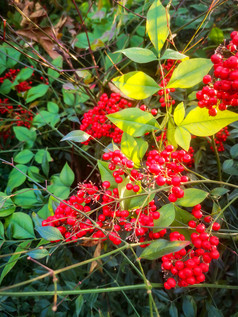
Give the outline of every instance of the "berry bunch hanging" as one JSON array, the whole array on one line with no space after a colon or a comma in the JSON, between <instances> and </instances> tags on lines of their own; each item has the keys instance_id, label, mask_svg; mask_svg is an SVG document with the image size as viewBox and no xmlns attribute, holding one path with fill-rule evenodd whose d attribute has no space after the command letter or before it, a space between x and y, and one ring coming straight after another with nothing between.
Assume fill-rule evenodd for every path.
<instances>
[{"instance_id":1,"label":"berry bunch hanging","mask_svg":"<svg viewBox=\"0 0 238 317\"><path fill-rule=\"evenodd\" d=\"M238 32L234 30L231 34L231 39L227 47L223 46L218 48L217 52L211 56L211 60L214 65L214 70L213 75L208 75L204 76L203 81L205 85L201 90L197 92L196 96L198 100L198 106L202 108L207 108L210 116L216 116L217 112L217 109L223 111L230 107L234 107L238 106L238 49L237 51L238 43Z\"/></svg>"}]
</instances>

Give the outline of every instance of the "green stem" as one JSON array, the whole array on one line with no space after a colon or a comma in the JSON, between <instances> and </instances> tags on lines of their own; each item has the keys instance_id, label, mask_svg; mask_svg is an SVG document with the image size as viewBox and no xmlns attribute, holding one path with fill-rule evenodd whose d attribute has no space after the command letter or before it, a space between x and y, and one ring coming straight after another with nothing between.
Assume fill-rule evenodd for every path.
<instances>
[{"instance_id":1,"label":"green stem","mask_svg":"<svg viewBox=\"0 0 238 317\"><path fill-rule=\"evenodd\" d=\"M101 293L123 291L127 291L141 289L147 289L147 285L143 284L139 284L135 285L131 285L115 287L105 288L92 289L82 290L75 290L57 291L57 295L60 296L71 295L75 295L97 293ZM10 292L2 291L4 292L0 292L0 296L6 296L25 297L30 296L28 297L47 296L54 296L55 292L56 291L47 291L25 292ZM187 287L190 288L209 288L230 289L237 290L238 286L234 285L211 284L210 284L197 284L195 285L191 285ZM154 288L162 288L163 286L162 284L158 283L153 283L150 285Z\"/></svg>"},{"instance_id":2,"label":"green stem","mask_svg":"<svg viewBox=\"0 0 238 317\"><path fill-rule=\"evenodd\" d=\"M219 181L222 181L222 177L221 164L219 155L215 141L215 138L213 134L212 139L212 144L215 154L217 163L218 177Z\"/></svg>"}]
</instances>

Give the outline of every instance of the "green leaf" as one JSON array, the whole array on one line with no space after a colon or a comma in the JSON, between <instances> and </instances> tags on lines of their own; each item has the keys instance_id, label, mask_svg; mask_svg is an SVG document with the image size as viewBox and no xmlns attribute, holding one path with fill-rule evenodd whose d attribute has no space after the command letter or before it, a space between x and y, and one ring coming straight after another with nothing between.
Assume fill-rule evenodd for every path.
<instances>
[{"instance_id":1,"label":"green leaf","mask_svg":"<svg viewBox=\"0 0 238 317\"><path fill-rule=\"evenodd\" d=\"M162 238L151 243L149 246L144 249L140 256L142 258L144 258L150 260L154 260L163 256L170 253L176 252L184 248L191 243L188 241L173 241L171 242Z\"/></svg>"},{"instance_id":2,"label":"green leaf","mask_svg":"<svg viewBox=\"0 0 238 317\"><path fill-rule=\"evenodd\" d=\"M48 102L47 105L47 110L51 113L57 114L59 111L59 107L56 103L52 102Z\"/></svg>"},{"instance_id":3,"label":"green leaf","mask_svg":"<svg viewBox=\"0 0 238 317\"><path fill-rule=\"evenodd\" d=\"M223 163L222 168L225 173L232 175L238 175L238 162L234 160L230 159L223 161Z\"/></svg>"},{"instance_id":4,"label":"green leaf","mask_svg":"<svg viewBox=\"0 0 238 317\"><path fill-rule=\"evenodd\" d=\"M49 125L53 127L58 123L60 119L60 115L58 114L42 110L44 111L39 111L39 113L34 117L33 122L37 127L41 127L48 124Z\"/></svg>"},{"instance_id":5,"label":"green leaf","mask_svg":"<svg viewBox=\"0 0 238 317\"><path fill-rule=\"evenodd\" d=\"M30 178L32 178L32 179L33 180L27 179L31 182L33 181L38 182L45 182L45 177L41 175L40 176L40 171L38 167L34 166L29 166L28 169L27 173Z\"/></svg>"},{"instance_id":6,"label":"green leaf","mask_svg":"<svg viewBox=\"0 0 238 317\"><path fill-rule=\"evenodd\" d=\"M29 256L34 259L41 259L47 256L49 256L49 252L45 249L35 249L37 250L33 250L27 253L28 255Z\"/></svg>"},{"instance_id":7,"label":"green leaf","mask_svg":"<svg viewBox=\"0 0 238 317\"><path fill-rule=\"evenodd\" d=\"M143 48L136 47L132 47L132 48L123 49L116 52L114 53L122 53L130 59L135 62L140 63L146 63L157 60L157 58L153 52L151 50Z\"/></svg>"},{"instance_id":8,"label":"green leaf","mask_svg":"<svg viewBox=\"0 0 238 317\"><path fill-rule=\"evenodd\" d=\"M18 51L12 47L8 46L5 47L6 51L6 52L8 56L6 64L7 68L13 68L18 62L20 58L21 54L22 53Z\"/></svg>"},{"instance_id":9,"label":"green leaf","mask_svg":"<svg viewBox=\"0 0 238 317\"><path fill-rule=\"evenodd\" d=\"M223 313L217 308L208 302L206 302L206 308L207 316L218 317L224 317ZM235 317L237 315L231 315Z\"/></svg>"},{"instance_id":10,"label":"green leaf","mask_svg":"<svg viewBox=\"0 0 238 317\"><path fill-rule=\"evenodd\" d=\"M186 229L190 220L196 220L194 216L189 212L180 208L179 207L175 205L175 211L176 211L175 215L175 219L172 224L171 226L173 227L177 227L179 228L171 229L173 231L178 231L179 233L184 235L186 240L190 240L190 236L192 232L191 230ZM181 228L181 227L185 227L186 228Z\"/></svg>"},{"instance_id":11,"label":"green leaf","mask_svg":"<svg viewBox=\"0 0 238 317\"><path fill-rule=\"evenodd\" d=\"M0 222L0 240L4 240L4 227L1 221Z\"/></svg>"},{"instance_id":12,"label":"green leaf","mask_svg":"<svg viewBox=\"0 0 238 317\"><path fill-rule=\"evenodd\" d=\"M148 143L144 140L141 138L136 139L124 132L122 137L121 144L121 150L124 155L129 159L133 161L135 165L135 167L140 167L142 158L143 158L148 148Z\"/></svg>"},{"instance_id":13,"label":"green leaf","mask_svg":"<svg viewBox=\"0 0 238 317\"><path fill-rule=\"evenodd\" d=\"M25 241L21 243L20 243L16 249L14 254L9 258L8 262L5 266L1 274L0 279L0 285L4 278L11 270L15 265L17 262L19 258L22 254L18 252L24 251L26 248L26 247L30 245L30 243L29 241Z\"/></svg>"},{"instance_id":14,"label":"green leaf","mask_svg":"<svg viewBox=\"0 0 238 317\"><path fill-rule=\"evenodd\" d=\"M18 206L22 207L23 209L27 209L32 207L38 204L38 200L37 200L33 190L28 188L24 188L14 193L14 195L12 198L13 202Z\"/></svg>"},{"instance_id":15,"label":"green leaf","mask_svg":"<svg viewBox=\"0 0 238 317\"><path fill-rule=\"evenodd\" d=\"M128 108L112 114L107 115L110 121L123 131L132 136L135 137L143 136L145 133L155 131L153 130L158 130L160 127L158 123L154 117L150 113L142 111L141 109L137 108Z\"/></svg>"},{"instance_id":16,"label":"green leaf","mask_svg":"<svg viewBox=\"0 0 238 317\"><path fill-rule=\"evenodd\" d=\"M7 186L12 190L17 187L21 185L25 182L26 178L26 175L25 175L27 172L28 167L24 165L18 164L17 164L14 169L10 172L8 181ZM20 172L21 170L24 174L23 174ZM19 169L20 171L16 170Z\"/></svg>"},{"instance_id":17,"label":"green leaf","mask_svg":"<svg viewBox=\"0 0 238 317\"><path fill-rule=\"evenodd\" d=\"M49 217L50 216L54 215L53 211L52 213L51 213L48 207L48 204L45 204L37 213L37 215L43 219L45 219ZM52 197L51 195L50 197Z\"/></svg>"},{"instance_id":18,"label":"green leaf","mask_svg":"<svg viewBox=\"0 0 238 317\"><path fill-rule=\"evenodd\" d=\"M33 69L31 68L23 68L17 75L15 79L13 84L15 85L28 79L32 76L33 72Z\"/></svg>"},{"instance_id":19,"label":"green leaf","mask_svg":"<svg viewBox=\"0 0 238 317\"><path fill-rule=\"evenodd\" d=\"M0 217L5 217L10 215L15 211L16 207L13 203L10 197L11 196L9 196L2 192L0 192Z\"/></svg>"},{"instance_id":20,"label":"green leaf","mask_svg":"<svg viewBox=\"0 0 238 317\"><path fill-rule=\"evenodd\" d=\"M185 55L181 53L180 53L177 51L175 51L171 49L167 49L164 53L162 57L159 59L164 60L170 59L175 60L181 60L189 57Z\"/></svg>"},{"instance_id":21,"label":"green leaf","mask_svg":"<svg viewBox=\"0 0 238 317\"><path fill-rule=\"evenodd\" d=\"M12 227L12 237L15 239L26 239L35 238L32 220L30 216L29 215L22 212L16 212L8 218L6 220L6 224L7 228L10 224Z\"/></svg>"},{"instance_id":22,"label":"green leaf","mask_svg":"<svg viewBox=\"0 0 238 317\"><path fill-rule=\"evenodd\" d=\"M54 82L56 78L57 79L60 75L60 70L58 71L54 70L50 68L49 67L47 72L49 76L48 77L50 83ZM53 60L52 65L56 66L57 69L58 67L58 69L62 67L63 60L62 56L58 56L57 58Z\"/></svg>"},{"instance_id":23,"label":"green leaf","mask_svg":"<svg viewBox=\"0 0 238 317\"><path fill-rule=\"evenodd\" d=\"M50 154L47 150L43 149L41 149L37 151L35 155L35 158L34 158L37 163L42 164L44 156L47 155L47 158L48 162L53 161L53 160Z\"/></svg>"},{"instance_id":24,"label":"green leaf","mask_svg":"<svg viewBox=\"0 0 238 317\"><path fill-rule=\"evenodd\" d=\"M77 42L75 43L75 47L87 49L88 47L88 42L87 37L84 31L83 33L81 33L76 36ZM97 38L93 33L89 32L87 32L88 37L90 42L91 45Z\"/></svg>"},{"instance_id":25,"label":"green leaf","mask_svg":"<svg viewBox=\"0 0 238 317\"><path fill-rule=\"evenodd\" d=\"M33 129L27 129L26 127L20 126L14 126L13 128L15 135L18 140L26 143L27 147L32 147L36 139L36 131Z\"/></svg>"},{"instance_id":26,"label":"green leaf","mask_svg":"<svg viewBox=\"0 0 238 317\"><path fill-rule=\"evenodd\" d=\"M26 149L20 152L15 156L14 161L21 164L25 164L29 162L33 157L34 155L30 150Z\"/></svg>"},{"instance_id":27,"label":"green leaf","mask_svg":"<svg viewBox=\"0 0 238 317\"><path fill-rule=\"evenodd\" d=\"M195 302L192 296L187 295L183 297L183 302L182 306L185 317L192 317L197 316L197 307Z\"/></svg>"},{"instance_id":28,"label":"green leaf","mask_svg":"<svg viewBox=\"0 0 238 317\"><path fill-rule=\"evenodd\" d=\"M170 203L165 205L161 208L158 210L160 214L160 218L155 220L154 221L154 226L157 227L161 227L159 228L155 228L154 227L153 232L157 232L162 230L162 228L166 228L167 227L174 221L175 217L175 211L174 204Z\"/></svg>"},{"instance_id":29,"label":"green leaf","mask_svg":"<svg viewBox=\"0 0 238 317\"><path fill-rule=\"evenodd\" d=\"M223 111L218 110L216 117L209 116L207 109L204 109L197 107L190 111L186 117L179 126L184 128L188 130L192 135L201 136L210 136L215 134L223 128L234 121L238 120L238 114L227 110Z\"/></svg>"},{"instance_id":30,"label":"green leaf","mask_svg":"<svg viewBox=\"0 0 238 317\"><path fill-rule=\"evenodd\" d=\"M72 131L66 135L60 140L63 141L68 141L81 142L79 143L87 141L90 137L90 135L83 131L79 130L76 130Z\"/></svg>"},{"instance_id":31,"label":"green leaf","mask_svg":"<svg viewBox=\"0 0 238 317\"><path fill-rule=\"evenodd\" d=\"M49 173L49 163L47 155L47 154L46 150L42 159L42 169L45 176L48 177Z\"/></svg>"},{"instance_id":32,"label":"green leaf","mask_svg":"<svg viewBox=\"0 0 238 317\"><path fill-rule=\"evenodd\" d=\"M1 85L0 88L0 93L3 94L8 94L10 92L13 85L9 79L5 79Z\"/></svg>"},{"instance_id":33,"label":"green leaf","mask_svg":"<svg viewBox=\"0 0 238 317\"><path fill-rule=\"evenodd\" d=\"M0 49L1 47L0 54L0 74L2 74L6 69L7 68L6 63L6 50L5 48L1 46Z\"/></svg>"},{"instance_id":34,"label":"green leaf","mask_svg":"<svg viewBox=\"0 0 238 317\"><path fill-rule=\"evenodd\" d=\"M168 126L166 135L168 143L168 144L173 145L175 149L178 147L177 143L175 139L175 131L176 127L172 118L169 118L168 122Z\"/></svg>"},{"instance_id":35,"label":"green leaf","mask_svg":"<svg viewBox=\"0 0 238 317\"><path fill-rule=\"evenodd\" d=\"M31 88L27 93L26 103L32 102L33 101L45 95L47 92L49 88L49 86L44 84L40 84L36 86Z\"/></svg>"},{"instance_id":36,"label":"green leaf","mask_svg":"<svg viewBox=\"0 0 238 317\"><path fill-rule=\"evenodd\" d=\"M146 194L144 190L142 190L137 193L135 193L131 190L127 190L126 187L127 184L130 183L129 177L128 177L124 179L122 183L118 184L119 198L121 199L120 204L122 210L130 210L147 206L150 201L154 198L155 194L149 194L151 193ZM141 195L141 194L145 194L146 195ZM132 196L134 197L129 197Z\"/></svg>"},{"instance_id":37,"label":"green leaf","mask_svg":"<svg viewBox=\"0 0 238 317\"><path fill-rule=\"evenodd\" d=\"M214 44L218 45L222 43L224 39L224 35L223 32L220 28L214 27L213 27L211 31L208 36L208 37Z\"/></svg>"},{"instance_id":38,"label":"green leaf","mask_svg":"<svg viewBox=\"0 0 238 317\"><path fill-rule=\"evenodd\" d=\"M215 189L211 190L210 195L214 197L216 199L225 194L229 192L229 189L220 187L216 187L218 188L213 188Z\"/></svg>"},{"instance_id":39,"label":"green leaf","mask_svg":"<svg viewBox=\"0 0 238 317\"><path fill-rule=\"evenodd\" d=\"M209 193L202 190L194 188L184 189L184 197L177 200L176 203L178 205L185 207L192 207L200 203L207 197L208 194Z\"/></svg>"},{"instance_id":40,"label":"green leaf","mask_svg":"<svg viewBox=\"0 0 238 317\"><path fill-rule=\"evenodd\" d=\"M185 128L177 126L175 130L175 140L179 146L183 148L186 151L188 151L190 146L191 139L191 135Z\"/></svg>"},{"instance_id":41,"label":"green leaf","mask_svg":"<svg viewBox=\"0 0 238 317\"><path fill-rule=\"evenodd\" d=\"M60 177L56 176L53 176L51 180L52 183L51 184L48 188L54 195L62 199L67 199L70 193L70 187L66 186L65 184L61 182Z\"/></svg>"},{"instance_id":42,"label":"green leaf","mask_svg":"<svg viewBox=\"0 0 238 317\"><path fill-rule=\"evenodd\" d=\"M180 103L176 106L176 107L174 111L174 118L175 124L179 126L184 119L185 115L185 110L183 102L182 102Z\"/></svg>"},{"instance_id":43,"label":"green leaf","mask_svg":"<svg viewBox=\"0 0 238 317\"><path fill-rule=\"evenodd\" d=\"M36 231L40 234L41 237L48 241L64 240L62 239L64 239L62 235L58 229L54 227L50 226L45 226L43 227L36 227Z\"/></svg>"},{"instance_id":44,"label":"green leaf","mask_svg":"<svg viewBox=\"0 0 238 317\"><path fill-rule=\"evenodd\" d=\"M238 159L238 144L233 145L230 149L230 153L232 158L234 159Z\"/></svg>"},{"instance_id":45,"label":"green leaf","mask_svg":"<svg viewBox=\"0 0 238 317\"><path fill-rule=\"evenodd\" d=\"M121 76L115 77L112 81L116 86L118 88L127 96L134 99L139 100L141 100L149 97L156 93L159 89L159 88L158 84L154 81L155 80L143 72L141 71L133 71Z\"/></svg>"},{"instance_id":46,"label":"green leaf","mask_svg":"<svg viewBox=\"0 0 238 317\"><path fill-rule=\"evenodd\" d=\"M168 84L165 88L187 88L192 87L201 82L203 78L209 71L213 65L210 59L199 58L191 59L182 62L176 67Z\"/></svg>"},{"instance_id":47,"label":"green leaf","mask_svg":"<svg viewBox=\"0 0 238 317\"><path fill-rule=\"evenodd\" d=\"M169 32L169 14L166 14L166 11L159 0L155 0L151 7L150 8L147 14L146 29L150 39L158 53L160 54L160 50L161 50L168 36Z\"/></svg>"},{"instance_id":48,"label":"green leaf","mask_svg":"<svg viewBox=\"0 0 238 317\"><path fill-rule=\"evenodd\" d=\"M112 174L112 172L108 167L109 163L108 163L104 161L98 160L98 162L97 162L101 177L102 182L107 181L109 181L111 185L111 188L115 188L117 187L117 183L116 183L114 178Z\"/></svg>"},{"instance_id":49,"label":"green leaf","mask_svg":"<svg viewBox=\"0 0 238 317\"><path fill-rule=\"evenodd\" d=\"M178 317L178 310L174 302L171 302L169 310L170 317Z\"/></svg>"},{"instance_id":50,"label":"green leaf","mask_svg":"<svg viewBox=\"0 0 238 317\"><path fill-rule=\"evenodd\" d=\"M70 187L74 181L75 177L73 172L69 166L67 162L66 162L60 174L60 179L62 183L66 186Z\"/></svg>"}]
</instances>

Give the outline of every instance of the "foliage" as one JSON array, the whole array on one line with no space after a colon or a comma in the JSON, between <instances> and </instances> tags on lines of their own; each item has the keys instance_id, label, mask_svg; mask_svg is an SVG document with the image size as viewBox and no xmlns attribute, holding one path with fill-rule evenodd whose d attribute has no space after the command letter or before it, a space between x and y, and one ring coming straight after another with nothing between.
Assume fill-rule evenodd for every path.
<instances>
[{"instance_id":1,"label":"foliage","mask_svg":"<svg viewBox=\"0 0 238 317\"><path fill-rule=\"evenodd\" d=\"M1 21L0 70L0 218L1 269L0 274L0 310L2 316L18 315L41 316L202 316L236 316L235 295L237 288L237 207L238 187L237 107L238 32L232 32L236 25L234 1L208 1L194 4L194 1L128 1L120 2L104 0L94 1L53 1L33 2L25 0L9 2L2 11L5 19Z\"/></svg>"}]
</instances>

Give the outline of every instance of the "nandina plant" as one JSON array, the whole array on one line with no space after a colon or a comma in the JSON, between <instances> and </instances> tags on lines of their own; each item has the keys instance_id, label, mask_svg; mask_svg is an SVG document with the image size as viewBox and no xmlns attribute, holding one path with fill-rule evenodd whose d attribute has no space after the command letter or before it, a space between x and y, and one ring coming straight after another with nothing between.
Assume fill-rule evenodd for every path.
<instances>
[{"instance_id":1,"label":"nandina plant","mask_svg":"<svg viewBox=\"0 0 238 317\"><path fill-rule=\"evenodd\" d=\"M143 284L134 283L121 287L118 283L118 290L143 288L147 290L150 314L159 316L155 293L156 288L162 288L166 291L185 292L195 287L222 287L222 281L211 282L210 277L214 268L221 259L224 250L219 238L227 233L223 213L238 198L235 193L230 203L218 200L232 188L238 189L236 184L222 178L221 162L218 153L224 151L224 144L229 134L229 125L238 119L236 111L238 90L237 85L238 58L237 47L237 31L232 32L228 43L220 46L210 58L192 58L176 50L170 30L169 10L156 0L148 10L146 20L146 31L151 43L148 48L134 47L116 51L136 63L154 63L158 66L153 77L142 71L130 71L113 78L110 88L114 91L106 94L98 85L98 92L93 108L85 112L80 119L73 118L81 127L65 132L66 128L59 124L59 106L49 101L46 107L51 116L46 119L47 111L35 112L31 130L14 129L18 140L25 142L24 155L28 156L25 165L16 165L19 156L10 162L3 161L24 176L20 186L26 181L34 183L30 191L26 188L16 191L12 172L6 193L1 193L6 219L1 229L9 239L23 240L2 271L0 281L2 282L16 263L20 255L27 253L29 261L49 271L44 277L52 277L54 288L54 303L52 310L57 311L57 275L90 263L90 274L99 271L110 276L105 265L110 257L120 254L137 273ZM97 144L101 146L101 159L97 159L98 175L76 183L74 172L66 162L59 175L52 175L49 185L41 185L35 168L30 170L34 150L32 146L36 138L36 127L51 123L55 115L56 119L51 128L59 134L65 142L91 159L92 155L86 152ZM211 179L206 174L200 175L194 166L197 154L193 147L193 137L206 138L212 147L213 155L217 162L217 175ZM93 249L93 256L84 261L80 261L55 269L57 263L43 264L39 261L48 258L63 245L67 248L87 248ZM1 78L3 85L6 79L13 84L18 93L32 92L31 81L15 82L21 72L12 70ZM161 283L145 272L149 261L154 261L150 266L157 265ZM49 164L48 151L37 162L42 165L45 177L49 176ZM0 100L6 107L0 109L3 115L11 119L13 114L7 99ZM44 207L30 216L21 209L32 208L44 200ZM75 289L73 295L90 294L91 289ZM27 94L27 103L37 100L37 92ZM198 99L191 104L188 97L188 88ZM17 125L31 127L32 115L25 122ZM92 97L93 85L86 89L84 84L85 91ZM97 288L98 293L109 292L108 288ZM195 88L202 83L207 86L196 92ZM48 90L48 79L43 86L43 92ZM61 295L71 294L68 290L62 290ZM69 195L69 189L74 182L75 187ZM21 115L28 115L33 113L23 112L19 109ZM182 91L183 99L176 97ZM43 295L51 294L47 289ZM27 141L21 134L27 135Z\"/></svg>"}]
</instances>

